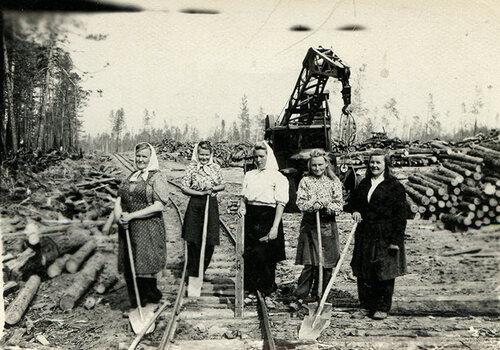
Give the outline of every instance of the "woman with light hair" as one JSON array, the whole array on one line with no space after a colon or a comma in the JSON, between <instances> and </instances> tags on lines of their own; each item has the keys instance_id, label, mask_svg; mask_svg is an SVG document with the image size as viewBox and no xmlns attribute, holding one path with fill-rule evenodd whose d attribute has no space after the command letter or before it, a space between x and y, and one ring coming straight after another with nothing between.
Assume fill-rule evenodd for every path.
<instances>
[{"instance_id":1,"label":"woman with light hair","mask_svg":"<svg viewBox=\"0 0 500 350\"><path fill-rule=\"evenodd\" d=\"M297 247L296 264L305 266L298 280L296 289L294 293L294 301L289 305L293 309L298 309L303 300L311 296L314 301L322 292L319 286L319 270L320 248L317 229L316 215L318 211L320 218L321 248L323 259L323 291L331 276L333 267L335 267L340 257L339 238L336 221L336 215L343 209L342 185L338 177L334 175L333 171L328 171L329 161L324 150L315 150L311 152L308 164L309 174L302 178L298 187L296 205L303 213Z\"/></svg>"},{"instance_id":2,"label":"woman with light hair","mask_svg":"<svg viewBox=\"0 0 500 350\"><path fill-rule=\"evenodd\" d=\"M244 287L248 294L245 302L250 303L256 300L256 292L259 291L264 295L267 308L275 308L271 295L277 288L275 281L276 263L286 259L282 218L283 212L289 196L288 189L289 185L286 177L279 172L277 161L272 150L266 142L260 142L255 145L253 150L254 162L257 168L246 173L244 177L240 203L239 214L245 218L244 265Z\"/></svg>"}]
</instances>

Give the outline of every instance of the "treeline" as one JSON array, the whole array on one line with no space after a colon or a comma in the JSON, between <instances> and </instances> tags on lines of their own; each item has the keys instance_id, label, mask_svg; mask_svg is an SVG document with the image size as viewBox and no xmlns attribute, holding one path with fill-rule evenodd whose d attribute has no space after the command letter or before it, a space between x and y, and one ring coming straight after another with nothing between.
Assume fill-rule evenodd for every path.
<instances>
[{"instance_id":1,"label":"treeline","mask_svg":"<svg viewBox=\"0 0 500 350\"><path fill-rule=\"evenodd\" d=\"M366 73L367 65L363 64L352 76L352 113L356 121L356 141L362 141L371 137L373 132L386 132L389 138L398 137L403 140L416 141L429 141L437 138L450 141L457 141L475 135L480 132L487 133L489 129L480 122L480 117L486 113L482 87L476 86L470 103L461 102L459 115L451 115L450 111L440 111L435 102L435 98L432 93L428 93L426 107L421 113L412 115L402 115L396 99L390 98L379 106L369 108L363 96L363 92L366 82ZM458 129L450 130L449 126L443 125L442 121L449 122L454 119L460 121ZM333 135L338 135L341 127L333 115ZM499 117L498 112L495 118L498 126ZM485 89L491 89L492 85L488 85Z\"/></svg>"},{"instance_id":2,"label":"treeline","mask_svg":"<svg viewBox=\"0 0 500 350\"><path fill-rule=\"evenodd\" d=\"M80 84L83 77L76 72L69 52L63 49L67 34L63 18L52 16L37 17L26 15L19 18L5 15L2 37L2 45L5 76L1 108L0 137L0 160L26 150L46 151L52 149L74 150L79 147L79 132L81 128L79 113L84 106L91 91L83 90Z\"/></svg>"},{"instance_id":3,"label":"treeline","mask_svg":"<svg viewBox=\"0 0 500 350\"><path fill-rule=\"evenodd\" d=\"M155 111L144 110L141 128L138 132L127 131L127 121L129 117L123 108L112 110L109 115L110 127L108 132L93 135L87 134L82 136L81 145L84 150L97 150L105 152L118 152L130 150L139 142L148 142L152 144L158 144L164 139L170 139L181 142L195 142L201 139L200 130L195 126L186 123L182 126L169 125L166 121L166 117L157 116ZM213 142L226 141L232 143L237 143L247 141L253 142L263 139L265 123L265 114L261 106L257 114L251 115L248 105L248 99L245 94L241 100L240 111L236 119L230 125L217 114L214 116L215 126L205 138ZM153 128L154 121L160 118L163 119L163 128Z\"/></svg>"}]
</instances>

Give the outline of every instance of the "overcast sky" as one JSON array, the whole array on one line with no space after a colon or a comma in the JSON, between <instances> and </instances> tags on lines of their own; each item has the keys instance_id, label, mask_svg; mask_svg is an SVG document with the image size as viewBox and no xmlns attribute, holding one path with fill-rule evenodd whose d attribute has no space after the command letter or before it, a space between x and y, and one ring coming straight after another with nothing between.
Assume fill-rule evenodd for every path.
<instances>
[{"instance_id":1,"label":"overcast sky","mask_svg":"<svg viewBox=\"0 0 500 350\"><path fill-rule=\"evenodd\" d=\"M309 47L331 47L355 73L362 64L367 65L363 96L368 108L382 107L389 98L394 97L403 116L426 115L428 93L434 94L436 107L442 114L442 122L450 131L461 123L461 102L471 104L476 97L475 86L481 89L485 105L479 121L491 125L499 122L494 117L500 110L500 44L500 1L392 0L260 0L246 1L205 0L197 1L129 1L145 8L145 12L122 14L78 15L77 19L84 23L88 34L107 34L106 40L98 41L84 40L82 36L72 35L66 48L71 50L75 65L83 71L96 72L85 83L86 89L103 89L103 95L93 94L83 114L85 132L95 133L110 130L108 118L110 109L125 108L128 128L136 131L141 127L144 108L157 111L156 126L162 126L164 119L169 125L195 124L205 134L217 123L215 113L230 122L236 119L243 94L247 94L251 114L256 114L261 106L267 114L279 114L291 93L301 68L301 63ZM201 8L220 11L214 15L180 13L180 9ZM339 94L330 98L336 119L342 102ZM338 30L343 26L352 24L363 26L365 30L352 31ZM292 25L309 26L313 31L305 32L289 31ZM331 82L328 90L339 92L340 84ZM447 111L451 112L448 119L443 115Z\"/></svg>"}]
</instances>

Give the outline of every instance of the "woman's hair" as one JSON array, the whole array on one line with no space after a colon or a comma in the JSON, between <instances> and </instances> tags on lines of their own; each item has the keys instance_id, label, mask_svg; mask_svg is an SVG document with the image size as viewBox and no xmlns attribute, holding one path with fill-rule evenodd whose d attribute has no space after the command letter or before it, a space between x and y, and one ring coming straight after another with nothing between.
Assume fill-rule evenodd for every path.
<instances>
[{"instance_id":1,"label":"woman's hair","mask_svg":"<svg viewBox=\"0 0 500 350\"><path fill-rule=\"evenodd\" d=\"M198 144L198 150L202 149L207 150L211 153L212 153L213 149L211 144L210 141L200 141Z\"/></svg>"},{"instance_id":2,"label":"woman's hair","mask_svg":"<svg viewBox=\"0 0 500 350\"><path fill-rule=\"evenodd\" d=\"M254 153L258 150L264 150L266 153L267 155L267 149L266 145L264 141L260 141L255 144L253 148L253 153Z\"/></svg>"},{"instance_id":3,"label":"woman's hair","mask_svg":"<svg viewBox=\"0 0 500 350\"><path fill-rule=\"evenodd\" d=\"M326 164L325 173L329 178L333 180L337 178L337 177L334 172L334 170L331 164L327 154L326 152L320 149L316 149L312 151L311 151L309 160L308 161L308 166L309 174L312 174L311 163L312 158L323 157L324 159Z\"/></svg>"},{"instance_id":4,"label":"woman's hair","mask_svg":"<svg viewBox=\"0 0 500 350\"><path fill-rule=\"evenodd\" d=\"M368 178L372 178L373 176L372 172L371 172L369 164L373 156L383 156L385 165L384 172L384 177L387 179L391 178L395 178L395 177L392 172L392 163L391 158L389 153L379 151L377 152L371 153L368 160L366 170L366 177Z\"/></svg>"},{"instance_id":5,"label":"woman's hair","mask_svg":"<svg viewBox=\"0 0 500 350\"><path fill-rule=\"evenodd\" d=\"M150 147L148 143L143 142L138 144L137 144L135 148L135 152L136 152L146 149L150 150Z\"/></svg>"}]
</instances>

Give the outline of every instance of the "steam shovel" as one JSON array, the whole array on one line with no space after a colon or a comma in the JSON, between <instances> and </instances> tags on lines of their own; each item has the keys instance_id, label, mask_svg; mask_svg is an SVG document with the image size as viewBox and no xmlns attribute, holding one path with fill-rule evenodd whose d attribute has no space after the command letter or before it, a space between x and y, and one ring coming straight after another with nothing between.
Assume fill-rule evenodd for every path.
<instances>
[{"instance_id":1,"label":"steam shovel","mask_svg":"<svg viewBox=\"0 0 500 350\"><path fill-rule=\"evenodd\" d=\"M206 239L208 227L209 200L209 195L207 195L206 206L205 204L204 220L202 236L202 242L199 261L199 266L198 277L189 276L188 283L188 288L187 292L189 297L200 297L204 274L204 263L205 255Z\"/></svg>"},{"instance_id":2,"label":"steam shovel","mask_svg":"<svg viewBox=\"0 0 500 350\"><path fill-rule=\"evenodd\" d=\"M349 235L339 260L327 286L317 307L314 303L308 305L309 315L304 317L299 332L299 339L317 340L323 330L329 326L332 313L332 305L325 302L340 270L343 261L346 256L357 226L357 224L355 223Z\"/></svg>"}]
</instances>

